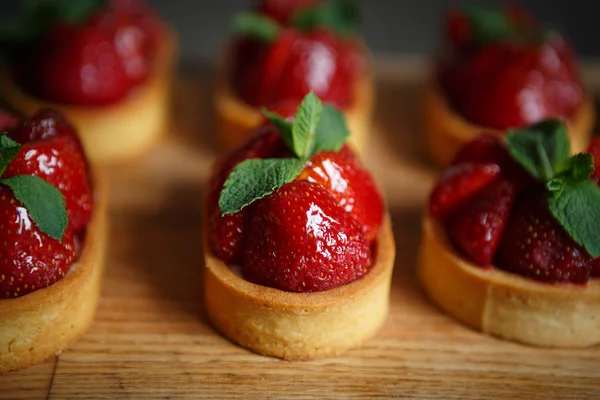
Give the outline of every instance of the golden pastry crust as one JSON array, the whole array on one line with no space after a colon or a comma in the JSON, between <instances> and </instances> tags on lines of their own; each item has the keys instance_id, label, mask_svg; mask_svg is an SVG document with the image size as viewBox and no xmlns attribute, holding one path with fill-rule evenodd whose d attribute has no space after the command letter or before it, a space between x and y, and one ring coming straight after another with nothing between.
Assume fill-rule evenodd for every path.
<instances>
[{"instance_id":1,"label":"golden pastry crust","mask_svg":"<svg viewBox=\"0 0 600 400\"><path fill-rule=\"evenodd\" d=\"M470 326L489 334L535 346L546 347L583 347L592 345L600 342L600 280L594 278L585 286L566 284L555 285L538 282L531 279L497 269L484 269L470 263L456 254L448 240L442 226L429 215L423 217L423 229L418 270L418 277L429 296L439 307Z\"/></svg>"},{"instance_id":2,"label":"golden pastry crust","mask_svg":"<svg viewBox=\"0 0 600 400\"><path fill-rule=\"evenodd\" d=\"M171 105L171 96L177 50L177 42L173 32L167 31L156 59L156 63L147 81L132 90L125 98L107 106L89 107L56 103L37 98L23 91L15 83L6 67L0 72L0 94L8 105L29 117L41 107L51 107L62 113L77 129L89 159L96 164L103 164L126 161L151 149L160 139L170 123Z\"/></svg>"},{"instance_id":3,"label":"golden pastry crust","mask_svg":"<svg viewBox=\"0 0 600 400\"><path fill-rule=\"evenodd\" d=\"M230 70L230 62L225 57L221 74L217 77L214 99L214 104L217 122L218 143L222 150L230 150L239 146L260 123L263 118L260 110L247 104L236 95L229 82ZM349 143L358 153L362 151L369 136L375 98L374 78L370 73L365 73L356 81L354 89L354 103L348 110L343 110L350 133Z\"/></svg>"},{"instance_id":4,"label":"golden pastry crust","mask_svg":"<svg viewBox=\"0 0 600 400\"><path fill-rule=\"evenodd\" d=\"M105 252L107 224L107 201L106 184L102 175L96 175L94 183L95 189L95 210L86 230L79 257L76 263L63 278L47 287L14 299L0 299L0 373L40 363L52 355L56 355L85 333L91 324L99 297Z\"/></svg>"},{"instance_id":5,"label":"golden pastry crust","mask_svg":"<svg viewBox=\"0 0 600 400\"><path fill-rule=\"evenodd\" d=\"M333 289L311 293L291 293L250 283L237 275L208 249L206 226L204 230L204 256L206 265L204 284L205 306L212 324L227 338L260 354L291 360L306 360L338 355L351 348L356 347L375 334L384 322L388 314L390 285L395 255L395 245L390 221L387 217L376 239L376 248L373 268L361 279Z\"/></svg>"},{"instance_id":6,"label":"golden pastry crust","mask_svg":"<svg viewBox=\"0 0 600 400\"><path fill-rule=\"evenodd\" d=\"M504 135L503 131L481 126L471 123L450 107L443 93L437 84L432 80L424 87L423 100L423 130L425 137L426 147L433 160L440 165L444 166L449 165L460 148L475 137L483 132L495 133L502 136ZM595 121L595 113L593 103L590 97L585 97L574 116L568 123L569 133L573 153L586 151L593 129Z\"/></svg>"}]
</instances>

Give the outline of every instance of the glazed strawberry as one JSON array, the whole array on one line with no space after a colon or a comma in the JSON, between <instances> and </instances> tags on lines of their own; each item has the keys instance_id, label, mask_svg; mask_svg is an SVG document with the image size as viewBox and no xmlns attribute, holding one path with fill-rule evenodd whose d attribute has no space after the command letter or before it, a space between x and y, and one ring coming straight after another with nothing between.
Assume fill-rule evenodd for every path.
<instances>
[{"instance_id":1,"label":"glazed strawberry","mask_svg":"<svg viewBox=\"0 0 600 400\"><path fill-rule=\"evenodd\" d=\"M301 11L319 4L319 0L261 0L258 6L258 11L282 24L287 24L295 14Z\"/></svg>"},{"instance_id":2,"label":"glazed strawberry","mask_svg":"<svg viewBox=\"0 0 600 400\"><path fill-rule=\"evenodd\" d=\"M370 252L369 245L358 224L352 217L337 205L333 196L319 185L305 181L297 181L285 185L278 189L271 195L257 202L255 212L247 227L243 258L242 272L245 279L258 284L292 292L311 292L329 289L363 277L370 267Z\"/></svg>"},{"instance_id":3,"label":"glazed strawberry","mask_svg":"<svg viewBox=\"0 0 600 400\"><path fill-rule=\"evenodd\" d=\"M512 183L506 180L496 180L460 206L452 215L448 223L449 234L455 245L474 262L483 266L489 265L492 261L499 243L518 192L517 187Z\"/></svg>"},{"instance_id":4,"label":"glazed strawberry","mask_svg":"<svg viewBox=\"0 0 600 400\"><path fill-rule=\"evenodd\" d=\"M373 241L383 220L384 210L383 200L370 174L361 164L356 156L346 144L339 152L327 151L320 152L311 157L304 169L296 179L317 183L331 193L339 206L354 217L360 225L368 241Z\"/></svg>"},{"instance_id":5,"label":"glazed strawberry","mask_svg":"<svg viewBox=\"0 0 600 400\"><path fill-rule=\"evenodd\" d=\"M0 264L0 299L17 297L48 286L64 276L74 259L75 255L74 238L72 232L65 232L61 242L54 239L40 231L23 206L6 187L0 186L0 235L0 251L3 255Z\"/></svg>"},{"instance_id":6,"label":"glazed strawberry","mask_svg":"<svg viewBox=\"0 0 600 400\"><path fill-rule=\"evenodd\" d=\"M211 249L217 256L227 263L234 263L239 262L239 253L244 219L248 209L235 213L223 215L219 209L218 202L223 185L226 179L236 165L247 159L275 157L280 157L290 154L280 136L272 125L264 125L240 147L222 158L216 165L208 185L208 196L207 207L209 238Z\"/></svg>"},{"instance_id":7,"label":"glazed strawberry","mask_svg":"<svg viewBox=\"0 0 600 400\"><path fill-rule=\"evenodd\" d=\"M93 208L93 195L91 190L86 159L76 133L72 126L60 114L48 109L38 111L31 119L24 122L21 126L10 131L9 136L14 140L22 144L20 151L7 167L2 178L7 178L19 175L33 175L42 178L59 189L65 198L70 230L77 233L86 225L91 216Z\"/></svg>"},{"instance_id":8,"label":"glazed strawberry","mask_svg":"<svg viewBox=\"0 0 600 400\"><path fill-rule=\"evenodd\" d=\"M526 126L548 118L572 118L583 100L584 93L572 50L563 38L555 34L550 34L520 11L480 10L452 16L449 23L451 43L439 65L439 80L449 102L455 110L472 123L498 129ZM492 31L483 21L491 18L492 13L498 24Z\"/></svg>"},{"instance_id":9,"label":"glazed strawberry","mask_svg":"<svg viewBox=\"0 0 600 400\"><path fill-rule=\"evenodd\" d=\"M517 204L506 226L504 234L497 253L497 264L500 268L539 280L552 283L566 281L577 283L585 283L589 278L592 260L585 250L574 242L573 240L556 221L549 211L545 195L538 190L526 194Z\"/></svg>"},{"instance_id":10,"label":"glazed strawberry","mask_svg":"<svg viewBox=\"0 0 600 400\"><path fill-rule=\"evenodd\" d=\"M452 167L445 171L441 179L432 192L429 203L429 210L433 216L444 220L454 209L472 197L499 177L500 173L500 166L493 163L480 164L476 163L463 163Z\"/></svg>"}]
</instances>

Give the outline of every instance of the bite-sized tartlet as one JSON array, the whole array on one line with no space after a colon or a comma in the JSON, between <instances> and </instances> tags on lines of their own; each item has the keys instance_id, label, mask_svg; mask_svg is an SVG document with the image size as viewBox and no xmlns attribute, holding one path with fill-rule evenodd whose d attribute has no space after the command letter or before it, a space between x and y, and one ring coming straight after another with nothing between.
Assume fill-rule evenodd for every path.
<instances>
[{"instance_id":1,"label":"bite-sized tartlet","mask_svg":"<svg viewBox=\"0 0 600 400\"><path fill-rule=\"evenodd\" d=\"M0 136L0 254L0 372L7 371L40 363L50 356L58 354L86 331L91 324L99 296L104 254L106 227L106 191L101 177L91 173L84 151L75 129L58 112L43 108L29 119L0 126L4 132Z\"/></svg>"},{"instance_id":2,"label":"bite-sized tartlet","mask_svg":"<svg viewBox=\"0 0 600 400\"><path fill-rule=\"evenodd\" d=\"M217 134L221 148L229 150L239 145L261 124L261 107L269 108L286 101L293 102L297 105L306 94L312 91L322 100L335 106L343 111L350 130L350 142L356 150L361 150L367 137L372 115L374 98L374 84L368 64L368 52L365 45L355 32L357 21L356 10L348 3L336 1L282 1L263 0L255 12L243 12L237 15L234 21L237 32L227 45L217 79L214 100L217 119Z\"/></svg>"},{"instance_id":3,"label":"bite-sized tartlet","mask_svg":"<svg viewBox=\"0 0 600 400\"><path fill-rule=\"evenodd\" d=\"M90 160L96 163L107 163L128 160L150 149L160 138L168 125L173 70L176 54L176 40L169 28L143 1L117 0L84 2L37 2L37 7L28 7L15 29L4 32L2 43L4 62L0 71L0 95L10 106L27 115L31 115L41 107L50 107L64 114L77 129Z\"/></svg>"},{"instance_id":4,"label":"bite-sized tartlet","mask_svg":"<svg viewBox=\"0 0 600 400\"><path fill-rule=\"evenodd\" d=\"M580 153L571 157L566 125L557 120L547 120L522 130L508 133L505 138L487 134L481 135L462 148L433 190L424 217L418 276L427 293L438 306L465 323L486 333L532 345L547 347L584 347L600 342L600 240L598 232L600 225L600 141L595 137L589 153Z\"/></svg>"},{"instance_id":5,"label":"bite-sized tartlet","mask_svg":"<svg viewBox=\"0 0 600 400\"><path fill-rule=\"evenodd\" d=\"M205 211L204 246L206 267L204 283L205 305L209 317L216 329L232 341L261 354L292 360L304 360L338 355L351 348L356 347L375 334L386 319L395 248L391 227L382 197L372 177L349 146L344 144L349 133L342 114L332 106L325 105L311 92L304 99L295 115L266 113L270 121L262 125L243 145L226 155L217 163L209 184Z\"/></svg>"},{"instance_id":6,"label":"bite-sized tartlet","mask_svg":"<svg viewBox=\"0 0 600 400\"><path fill-rule=\"evenodd\" d=\"M507 129L524 127L550 118L563 120L567 124L574 153L585 151L591 135L595 119L593 104L581 81L574 53L565 38L558 33L542 26L520 8L491 9L480 6L467 6L450 12L446 19L446 36L442 51L436 59L432 76L426 84L423 99L423 128L428 152L434 161L442 165L448 165L461 147L485 130L501 137Z\"/></svg>"}]
</instances>

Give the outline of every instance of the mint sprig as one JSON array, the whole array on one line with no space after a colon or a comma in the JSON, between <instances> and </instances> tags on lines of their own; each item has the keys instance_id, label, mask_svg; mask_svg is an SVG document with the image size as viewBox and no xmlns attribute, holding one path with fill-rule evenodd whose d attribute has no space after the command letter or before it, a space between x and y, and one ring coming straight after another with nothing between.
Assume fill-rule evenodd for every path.
<instances>
[{"instance_id":1,"label":"mint sprig","mask_svg":"<svg viewBox=\"0 0 600 400\"><path fill-rule=\"evenodd\" d=\"M309 159L318 152L327 150L338 151L347 140L349 133L343 114L332 106L322 103L312 91L302 101L292 122L288 121L278 114L267 110L262 111L273 124L293 154L294 158L268 159L251 159L243 161L234 168L225 182L218 203L222 214L229 214L238 212L255 201L268 195L283 185L292 181L299 175Z\"/></svg>"},{"instance_id":2,"label":"mint sprig","mask_svg":"<svg viewBox=\"0 0 600 400\"><path fill-rule=\"evenodd\" d=\"M597 232L600 225L600 187L589 177L594 170L593 155L585 153L570 156L570 143L568 138L566 126L558 120L547 120L524 129L509 132L506 137L508 149L513 158L535 178L544 183L548 193L548 205L550 212L575 242L584 247L593 258L600 257L600 237Z\"/></svg>"},{"instance_id":3,"label":"mint sprig","mask_svg":"<svg viewBox=\"0 0 600 400\"><path fill-rule=\"evenodd\" d=\"M68 223L67 213L64 198L60 190L40 177L29 175L18 175L8 178L0 179L0 185L4 185L11 189L16 199L24 205L29 214L40 230L56 240L61 241ZM4 132L0 137L0 176L4 173L8 165L18 153L21 145L7 137Z\"/></svg>"},{"instance_id":4,"label":"mint sprig","mask_svg":"<svg viewBox=\"0 0 600 400\"><path fill-rule=\"evenodd\" d=\"M274 41L279 35L282 29L278 22L268 17L256 12L240 12L234 17L233 24L234 30L241 35L252 37L261 41L270 42Z\"/></svg>"},{"instance_id":5,"label":"mint sprig","mask_svg":"<svg viewBox=\"0 0 600 400\"><path fill-rule=\"evenodd\" d=\"M482 5L464 5L461 10L467 19L472 32L474 41L479 44L484 44L496 42L504 40L513 36L517 33L517 27L509 19L503 10Z\"/></svg>"},{"instance_id":6,"label":"mint sprig","mask_svg":"<svg viewBox=\"0 0 600 400\"><path fill-rule=\"evenodd\" d=\"M331 29L341 35L351 35L357 32L360 21L360 12L356 2L348 0L331 0L320 3L316 6L305 9L298 12L292 16L291 25L294 27L303 31L309 31L319 27L326 27Z\"/></svg>"}]
</instances>

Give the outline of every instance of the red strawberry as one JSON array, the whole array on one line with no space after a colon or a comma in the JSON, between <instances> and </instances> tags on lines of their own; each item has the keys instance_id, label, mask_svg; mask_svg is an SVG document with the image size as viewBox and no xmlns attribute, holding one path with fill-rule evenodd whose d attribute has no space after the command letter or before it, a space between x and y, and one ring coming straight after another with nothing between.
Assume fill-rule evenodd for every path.
<instances>
[{"instance_id":1,"label":"red strawberry","mask_svg":"<svg viewBox=\"0 0 600 400\"><path fill-rule=\"evenodd\" d=\"M548 209L547 201L544 192L538 188L533 188L533 190L523 195L516 204L507 224L496 255L497 264L500 268L520 274L540 281L556 283L566 281L582 284L588 281L590 274L592 260L585 250L574 242L554 218Z\"/></svg>"},{"instance_id":2,"label":"red strawberry","mask_svg":"<svg viewBox=\"0 0 600 400\"><path fill-rule=\"evenodd\" d=\"M500 168L497 164L491 163L484 164L464 163L459 165L453 166L446 170L432 192L429 201L429 210L432 215L437 218L444 219L457 207L472 197L478 192L493 182L500 174Z\"/></svg>"},{"instance_id":3,"label":"red strawberry","mask_svg":"<svg viewBox=\"0 0 600 400\"><path fill-rule=\"evenodd\" d=\"M209 240L212 251L226 263L237 263L242 237L242 231L245 215L251 207L247 207L235 214L222 215L218 205L218 200L225 181L235 166L246 159L260 158L283 157L288 155L289 151L280 136L272 125L264 125L239 148L233 151L221 159L216 165L208 186L208 198L207 207Z\"/></svg>"},{"instance_id":4,"label":"red strawberry","mask_svg":"<svg viewBox=\"0 0 600 400\"><path fill-rule=\"evenodd\" d=\"M305 181L296 181L280 187L273 194L258 201L254 213L247 226L243 256L242 272L245 279L258 284L292 292L311 292L324 290L339 286L360 278L367 272L370 266L370 250L369 245L358 224L350 215L337 205L333 196L319 185Z\"/></svg>"},{"instance_id":5,"label":"red strawberry","mask_svg":"<svg viewBox=\"0 0 600 400\"><path fill-rule=\"evenodd\" d=\"M446 17L446 34L452 45L459 49L464 49L471 45L473 40L473 34L471 24L464 14L457 10L451 10Z\"/></svg>"},{"instance_id":6,"label":"red strawberry","mask_svg":"<svg viewBox=\"0 0 600 400\"><path fill-rule=\"evenodd\" d=\"M0 131L3 132L9 129L13 128L18 125L19 121L19 118L13 113L5 109L0 109Z\"/></svg>"},{"instance_id":7,"label":"red strawberry","mask_svg":"<svg viewBox=\"0 0 600 400\"><path fill-rule=\"evenodd\" d=\"M261 0L258 6L258 11L268 16L282 24L286 24L289 23L294 14L305 9L316 5L320 0Z\"/></svg>"},{"instance_id":8,"label":"red strawberry","mask_svg":"<svg viewBox=\"0 0 600 400\"><path fill-rule=\"evenodd\" d=\"M503 233L509 215L517 194L517 187L509 181L503 180L498 180L482 190L468 201L460 206L449 219L448 226L449 234L455 245L475 263L486 266L491 263Z\"/></svg>"},{"instance_id":9,"label":"red strawberry","mask_svg":"<svg viewBox=\"0 0 600 400\"><path fill-rule=\"evenodd\" d=\"M75 256L75 247L73 233L66 230L61 243L40 231L28 212L14 196L11 190L0 185L0 230L0 252L2 256L0 260L0 298L10 298L20 296L48 286L63 276L69 268Z\"/></svg>"},{"instance_id":10,"label":"red strawberry","mask_svg":"<svg viewBox=\"0 0 600 400\"><path fill-rule=\"evenodd\" d=\"M329 191L336 200L338 205L353 216L360 225L368 241L372 241L375 237L383 220L384 210L384 202L371 175L361 164L356 155L345 144L339 152L323 151L313 155L302 172L296 179L317 183Z\"/></svg>"},{"instance_id":11,"label":"red strawberry","mask_svg":"<svg viewBox=\"0 0 600 400\"><path fill-rule=\"evenodd\" d=\"M3 176L6 178L18 175L30 175L39 176L59 189L65 197L66 207L69 219L69 228L76 233L85 227L91 216L93 207L93 195L90 187L87 164L80 142L74 129L60 114L48 109L39 110L30 120L25 121L23 125L9 132L9 137L23 145L18 154L9 164Z\"/></svg>"}]
</instances>

